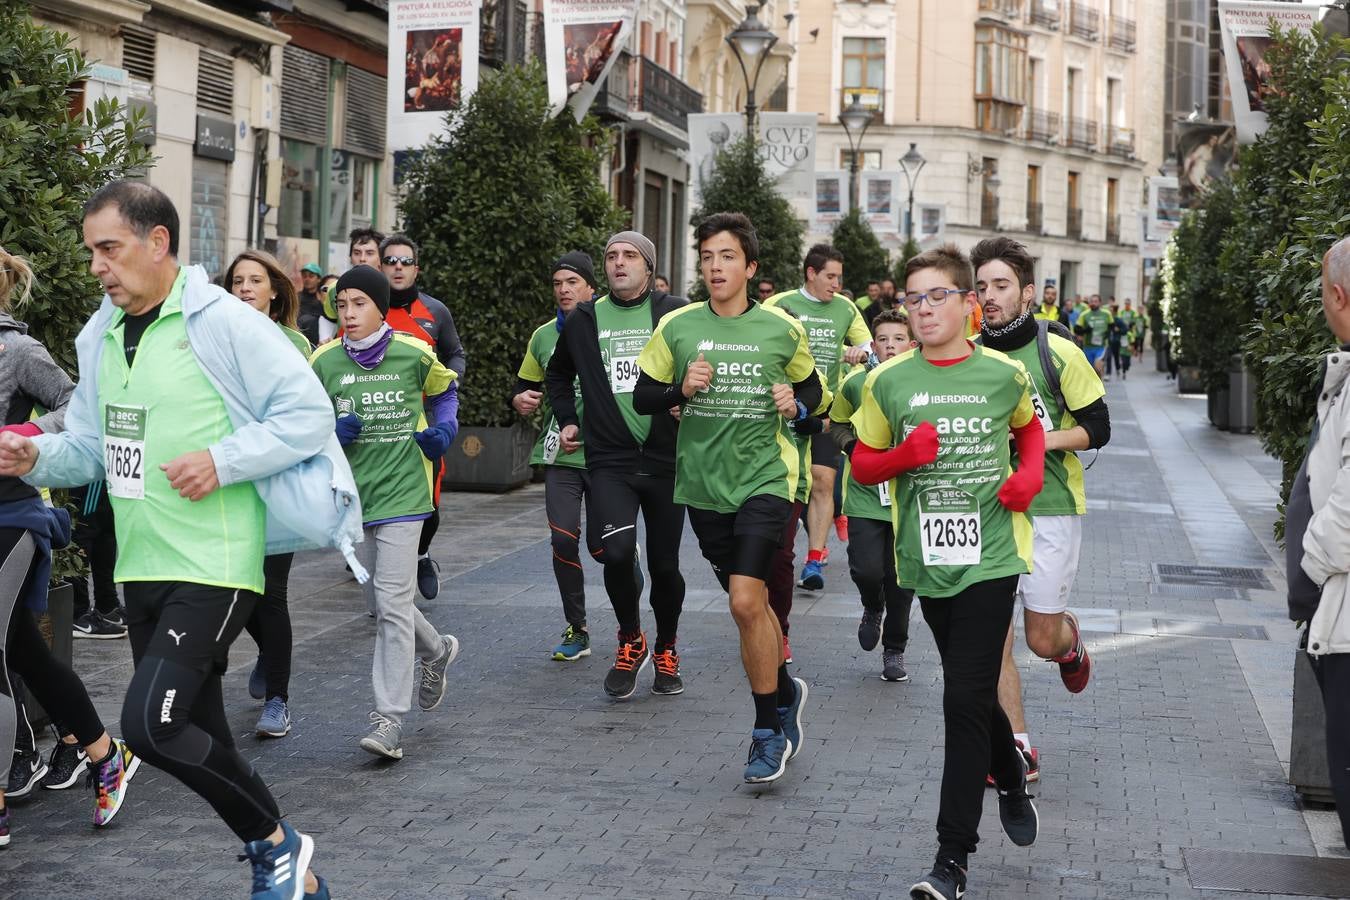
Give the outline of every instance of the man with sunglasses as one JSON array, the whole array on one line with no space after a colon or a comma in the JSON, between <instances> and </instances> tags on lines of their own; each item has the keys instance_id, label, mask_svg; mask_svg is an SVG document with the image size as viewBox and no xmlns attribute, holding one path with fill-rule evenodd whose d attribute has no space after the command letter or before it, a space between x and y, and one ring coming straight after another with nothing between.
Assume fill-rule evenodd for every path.
<instances>
[{"instance_id":1,"label":"man with sunglasses","mask_svg":"<svg viewBox=\"0 0 1350 900\"><path fill-rule=\"evenodd\" d=\"M390 307L385 321L394 331L406 333L431 345L440 363L455 372L457 380L463 379L466 368L465 354L449 310L444 303L418 290L417 280L420 270L418 264L418 247L412 239L403 234L396 233L385 238L380 245L381 268L390 283ZM439 509L440 485L444 470L443 459L436 467L434 492L435 508L432 514L424 523L418 549L417 584L422 597L433 600L439 592L439 566L429 557L429 548L440 524Z\"/></svg>"},{"instance_id":2,"label":"man with sunglasses","mask_svg":"<svg viewBox=\"0 0 1350 900\"><path fill-rule=\"evenodd\" d=\"M762 278L758 280L756 289L758 298L761 302L767 299L777 293L775 282L769 278Z\"/></svg>"}]
</instances>

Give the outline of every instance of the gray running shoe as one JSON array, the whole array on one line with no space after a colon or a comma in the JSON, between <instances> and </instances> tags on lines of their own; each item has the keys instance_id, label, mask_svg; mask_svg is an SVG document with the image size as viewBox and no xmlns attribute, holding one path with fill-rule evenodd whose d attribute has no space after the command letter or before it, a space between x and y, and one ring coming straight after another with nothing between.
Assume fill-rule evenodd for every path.
<instances>
[{"instance_id":1,"label":"gray running shoe","mask_svg":"<svg viewBox=\"0 0 1350 900\"><path fill-rule=\"evenodd\" d=\"M369 715L374 730L359 742L361 748L375 755L397 760L403 758L403 751L401 747L401 725L373 710Z\"/></svg>"},{"instance_id":2,"label":"gray running shoe","mask_svg":"<svg viewBox=\"0 0 1350 900\"><path fill-rule=\"evenodd\" d=\"M883 672L881 676L882 680L893 682L904 682L910 679L904 665L904 653L901 651L883 650Z\"/></svg>"},{"instance_id":3,"label":"gray running shoe","mask_svg":"<svg viewBox=\"0 0 1350 900\"><path fill-rule=\"evenodd\" d=\"M456 659L459 651L459 642L453 634L446 634L442 636L443 649L441 655L431 661L423 661L418 697L420 709L430 711L440 704L445 695L447 687L444 674L448 665Z\"/></svg>"}]
</instances>

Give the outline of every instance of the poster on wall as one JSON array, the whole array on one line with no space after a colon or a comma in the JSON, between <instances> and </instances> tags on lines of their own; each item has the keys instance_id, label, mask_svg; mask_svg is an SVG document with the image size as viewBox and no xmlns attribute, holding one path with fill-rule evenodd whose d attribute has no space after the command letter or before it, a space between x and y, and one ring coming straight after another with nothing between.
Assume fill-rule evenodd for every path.
<instances>
[{"instance_id":1,"label":"poster on wall","mask_svg":"<svg viewBox=\"0 0 1350 900\"><path fill-rule=\"evenodd\" d=\"M900 172L866 171L859 173L859 207L865 219L876 233L887 235L897 234L901 228Z\"/></svg>"},{"instance_id":2,"label":"poster on wall","mask_svg":"<svg viewBox=\"0 0 1350 900\"><path fill-rule=\"evenodd\" d=\"M425 146L434 135L444 130L446 114L458 109L476 89L478 78L480 0L389 0L388 91L388 142L391 150L401 151Z\"/></svg>"},{"instance_id":3,"label":"poster on wall","mask_svg":"<svg viewBox=\"0 0 1350 900\"><path fill-rule=\"evenodd\" d=\"M924 248L941 243L945 240L946 212L946 204L920 204L916 206L915 215L916 219L915 240Z\"/></svg>"},{"instance_id":4,"label":"poster on wall","mask_svg":"<svg viewBox=\"0 0 1350 900\"><path fill-rule=\"evenodd\" d=\"M1174 177L1155 176L1150 178L1148 188L1147 233L1149 238L1165 243L1180 223L1183 209L1180 196L1179 179Z\"/></svg>"},{"instance_id":5,"label":"poster on wall","mask_svg":"<svg viewBox=\"0 0 1350 900\"><path fill-rule=\"evenodd\" d=\"M637 12L637 0L544 0L544 28L545 58L550 104L554 116L569 106L578 121L584 117L625 45Z\"/></svg>"},{"instance_id":6,"label":"poster on wall","mask_svg":"<svg viewBox=\"0 0 1350 900\"><path fill-rule=\"evenodd\" d=\"M762 112L757 115L758 138L766 172L776 179L779 191L786 199L812 202L815 185L816 139L817 117L813 114L776 112ZM688 123L690 164L694 174L695 202L701 198L702 186L712 174L717 154L745 136L745 117L738 113L689 114Z\"/></svg>"},{"instance_id":7,"label":"poster on wall","mask_svg":"<svg viewBox=\"0 0 1350 900\"><path fill-rule=\"evenodd\" d=\"M831 231L835 223L843 217L847 210L848 173L840 171L815 173L814 181L815 185L811 232L820 234Z\"/></svg>"},{"instance_id":8,"label":"poster on wall","mask_svg":"<svg viewBox=\"0 0 1350 900\"><path fill-rule=\"evenodd\" d=\"M1199 205L1213 182L1227 178L1236 161L1237 143L1236 131L1233 126L1225 123L1178 122L1176 128L1177 158L1179 177L1181 208L1192 208Z\"/></svg>"},{"instance_id":9,"label":"poster on wall","mask_svg":"<svg viewBox=\"0 0 1350 900\"><path fill-rule=\"evenodd\" d=\"M1269 31L1272 18L1281 29L1310 32L1319 19L1320 10L1316 5L1285 2L1257 2L1253 0L1218 0L1218 11L1225 70L1230 91L1238 139L1242 144L1250 143L1265 130L1267 123L1265 100L1273 90L1270 85L1270 66L1264 57L1271 44Z\"/></svg>"}]
</instances>

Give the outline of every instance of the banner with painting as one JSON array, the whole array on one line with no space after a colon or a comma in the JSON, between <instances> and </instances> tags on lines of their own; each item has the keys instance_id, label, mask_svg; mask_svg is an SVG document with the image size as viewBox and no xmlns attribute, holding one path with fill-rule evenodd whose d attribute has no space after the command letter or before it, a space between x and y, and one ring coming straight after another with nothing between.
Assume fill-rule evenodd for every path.
<instances>
[{"instance_id":1,"label":"banner with painting","mask_svg":"<svg viewBox=\"0 0 1350 900\"><path fill-rule=\"evenodd\" d=\"M637 13L638 0L544 0L544 31L545 59L550 103L555 116L568 106L579 122L585 116L625 46Z\"/></svg>"},{"instance_id":2,"label":"banner with painting","mask_svg":"<svg viewBox=\"0 0 1350 900\"><path fill-rule=\"evenodd\" d=\"M848 210L849 174L843 171L815 172L814 179L814 203L810 229L812 233L819 234L830 232L838 221L844 217Z\"/></svg>"},{"instance_id":3,"label":"banner with painting","mask_svg":"<svg viewBox=\"0 0 1350 900\"><path fill-rule=\"evenodd\" d=\"M478 76L480 0L389 0L388 87L388 143L391 150L400 151L424 147L435 134L443 132L447 113L458 109L477 87Z\"/></svg>"},{"instance_id":4,"label":"banner with painting","mask_svg":"<svg viewBox=\"0 0 1350 900\"><path fill-rule=\"evenodd\" d=\"M1146 229L1146 240L1156 241L1165 244L1180 222L1183 210L1178 179L1174 177L1153 176L1148 179L1148 203Z\"/></svg>"},{"instance_id":5,"label":"banner with painting","mask_svg":"<svg viewBox=\"0 0 1350 900\"><path fill-rule=\"evenodd\" d=\"M758 138L766 172L776 179L779 191L785 198L809 203L813 200L816 153L817 116L810 113L762 112L757 115ZM745 136L745 118L739 113L712 113L708 114L691 114L688 118L690 165L695 174L694 189L696 203L701 194L701 187L713 171L717 154Z\"/></svg>"},{"instance_id":6,"label":"banner with painting","mask_svg":"<svg viewBox=\"0 0 1350 900\"><path fill-rule=\"evenodd\" d=\"M864 218L878 235L894 235L900 232L903 205L900 186L901 177L899 172L864 171L859 173L859 207Z\"/></svg>"},{"instance_id":7,"label":"banner with painting","mask_svg":"<svg viewBox=\"0 0 1350 900\"><path fill-rule=\"evenodd\" d=\"M1227 123L1177 122L1176 137L1179 190L1179 200L1181 208L1192 208L1199 205L1213 182L1228 178L1231 169L1235 166L1238 143L1235 128Z\"/></svg>"},{"instance_id":8,"label":"banner with painting","mask_svg":"<svg viewBox=\"0 0 1350 900\"><path fill-rule=\"evenodd\" d=\"M1294 29L1309 33L1319 20L1321 11L1317 5L1288 2L1257 2L1253 0L1218 0L1218 11L1223 55L1239 143L1250 143L1265 130L1267 123L1265 100L1272 90L1270 83L1270 68L1264 56L1271 43L1269 32L1272 19L1283 30Z\"/></svg>"}]
</instances>

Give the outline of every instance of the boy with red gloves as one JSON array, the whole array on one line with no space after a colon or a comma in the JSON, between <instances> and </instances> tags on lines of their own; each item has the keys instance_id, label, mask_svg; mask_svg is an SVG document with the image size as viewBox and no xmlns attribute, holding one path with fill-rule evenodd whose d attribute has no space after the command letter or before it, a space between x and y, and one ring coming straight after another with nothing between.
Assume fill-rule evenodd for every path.
<instances>
[{"instance_id":1,"label":"boy with red gloves","mask_svg":"<svg viewBox=\"0 0 1350 900\"><path fill-rule=\"evenodd\" d=\"M939 850L933 870L910 890L915 900L951 900L965 892L967 857L976 847L986 773L997 779L1001 822L1011 841L1022 847L1034 842L1038 828L1037 812L1026 789L1026 767L996 693L1003 645L1012 616L1019 577L1030 570L1033 529L1024 514L1043 485L1045 438L1032 404L1027 373L1019 362L968 341L966 324L976 305L972 265L958 249L950 245L920 254L907 263L904 301L913 335L922 346L890 360L869 373L853 423L858 439L851 459L853 476L861 485L891 481L899 584L915 591L938 648L944 671L945 758L938 821ZM1018 468L1010 469L1009 431L1017 447Z\"/></svg>"}]
</instances>

